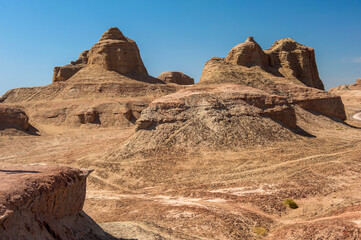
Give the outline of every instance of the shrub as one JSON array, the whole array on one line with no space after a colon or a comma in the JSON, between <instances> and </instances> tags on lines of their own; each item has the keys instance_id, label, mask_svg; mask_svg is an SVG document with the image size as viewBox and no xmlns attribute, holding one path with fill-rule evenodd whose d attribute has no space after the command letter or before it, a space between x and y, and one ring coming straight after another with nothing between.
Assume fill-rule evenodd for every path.
<instances>
[{"instance_id":1,"label":"shrub","mask_svg":"<svg viewBox=\"0 0 361 240\"><path fill-rule=\"evenodd\" d=\"M297 209L299 207L295 201L291 199L284 199L283 202L283 204L287 206L292 209Z\"/></svg>"},{"instance_id":2,"label":"shrub","mask_svg":"<svg viewBox=\"0 0 361 240\"><path fill-rule=\"evenodd\" d=\"M253 230L253 232L260 236L263 236L267 234L267 230L265 228L261 227L254 227Z\"/></svg>"}]
</instances>

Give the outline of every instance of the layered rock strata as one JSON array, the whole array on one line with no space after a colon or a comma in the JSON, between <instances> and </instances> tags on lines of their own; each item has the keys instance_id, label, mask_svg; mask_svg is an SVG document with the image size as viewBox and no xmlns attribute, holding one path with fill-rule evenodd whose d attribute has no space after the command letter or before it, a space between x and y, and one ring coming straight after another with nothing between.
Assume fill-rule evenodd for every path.
<instances>
[{"instance_id":1,"label":"layered rock strata","mask_svg":"<svg viewBox=\"0 0 361 240\"><path fill-rule=\"evenodd\" d=\"M106 233L88 216L82 210L86 192L86 178L92 170L80 170L67 167L33 166L3 167L0 170L0 177L2 180L0 184L0 240L25 239L62 239L66 240L87 239L115 239Z\"/></svg>"},{"instance_id":2,"label":"layered rock strata","mask_svg":"<svg viewBox=\"0 0 361 240\"><path fill-rule=\"evenodd\" d=\"M124 36L118 28L114 27L107 30L100 39L89 51L87 50L82 53L77 61L72 61L71 64L61 67L55 67L54 69L53 82L62 82L70 80L77 82L84 81L106 81L120 79L133 79L141 81L156 83L163 83L163 82L149 76L141 58L136 42Z\"/></svg>"},{"instance_id":3,"label":"layered rock strata","mask_svg":"<svg viewBox=\"0 0 361 240\"><path fill-rule=\"evenodd\" d=\"M268 93L283 96L291 103L297 104L307 110L315 112L342 120L346 119L345 110L340 97L325 91L322 82L319 77L313 49L300 44L289 38L280 40L275 42L270 49L263 51L251 36L244 42L234 47L225 58L220 58L214 57L205 64L199 85L219 84L232 83L244 85L263 90Z\"/></svg>"},{"instance_id":4,"label":"layered rock strata","mask_svg":"<svg viewBox=\"0 0 361 240\"><path fill-rule=\"evenodd\" d=\"M28 130L29 126L29 119L25 112L22 110L16 107L0 104L0 130L3 130L9 128L13 128L24 131Z\"/></svg>"},{"instance_id":5,"label":"layered rock strata","mask_svg":"<svg viewBox=\"0 0 361 240\"><path fill-rule=\"evenodd\" d=\"M293 132L297 127L295 111L284 97L268 94L263 91L245 86L228 84L203 87L193 87L156 99L142 112L140 117L137 121L137 133L126 146L128 153L142 149L149 149L161 146L208 147L214 148L231 147L261 144L271 141L293 139L297 138Z\"/></svg>"}]
</instances>

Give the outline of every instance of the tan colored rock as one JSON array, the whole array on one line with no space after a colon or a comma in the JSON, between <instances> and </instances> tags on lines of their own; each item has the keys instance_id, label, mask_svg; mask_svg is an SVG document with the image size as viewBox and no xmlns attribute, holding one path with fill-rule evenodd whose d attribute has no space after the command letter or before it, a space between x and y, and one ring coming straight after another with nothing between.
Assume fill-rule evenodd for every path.
<instances>
[{"instance_id":1,"label":"tan colored rock","mask_svg":"<svg viewBox=\"0 0 361 240\"><path fill-rule=\"evenodd\" d=\"M223 66L238 68L236 75L230 74L223 76L222 82L237 82L240 77L249 81L253 81L252 74L256 73L261 77L265 78L265 74L269 77L282 77L286 82L290 82L324 90L323 84L319 77L313 49L300 44L289 38L279 40L274 43L270 49L263 51L259 45L255 41L253 37L249 37L244 43L239 44L232 49L224 59L220 58L213 58L207 62L204 68L200 82L213 82L217 81L219 75L222 75L221 70L216 68L223 68Z\"/></svg>"},{"instance_id":2,"label":"tan colored rock","mask_svg":"<svg viewBox=\"0 0 361 240\"><path fill-rule=\"evenodd\" d=\"M238 65L249 67L254 66L259 66L263 68L267 67L268 63L268 59L266 55L263 51L262 49L254 39L253 37L248 37L246 41L243 43L241 43L236 46L230 51L225 59L225 61L226 61L233 64Z\"/></svg>"},{"instance_id":3,"label":"tan colored rock","mask_svg":"<svg viewBox=\"0 0 361 240\"><path fill-rule=\"evenodd\" d=\"M348 120L353 121L358 121L359 123L359 118L357 117L361 110L361 79L357 79L355 83L356 84L344 85L338 86L335 88L330 89L329 92L340 97L342 101L346 108L347 116Z\"/></svg>"},{"instance_id":4,"label":"tan colored rock","mask_svg":"<svg viewBox=\"0 0 361 240\"><path fill-rule=\"evenodd\" d=\"M116 239L103 231L93 220L82 211L84 203L86 191L86 179L92 170L85 169L81 170L65 167L60 167L40 166L31 166L3 167L0 170L0 177L2 180L0 183L0 239L62 239L66 240L87 239Z\"/></svg>"},{"instance_id":5,"label":"tan colored rock","mask_svg":"<svg viewBox=\"0 0 361 240\"><path fill-rule=\"evenodd\" d=\"M171 71L169 72L164 72L160 74L157 78L167 83L175 83L181 85L190 85L194 84L194 79L185 74L181 72L177 72Z\"/></svg>"},{"instance_id":6,"label":"tan colored rock","mask_svg":"<svg viewBox=\"0 0 361 240\"><path fill-rule=\"evenodd\" d=\"M117 72L121 74L132 74L136 73L145 75L147 76L148 74L140 56L139 50L135 42L130 39L125 37L118 28L109 28L102 36L98 43L95 44L90 50L88 54L88 65L94 65L99 66L106 70L111 71Z\"/></svg>"},{"instance_id":7,"label":"tan colored rock","mask_svg":"<svg viewBox=\"0 0 361 240\"><path fill-rule=\"evenodd\" d=\"M0 104L0 130L3 130L7 128L14 128L20 130L26 131L29 127L29 123L28 121L29 119L25 112L18 108L11 106Z\"/></svg>"},{"instance_id":8,"label":"tan colored rock","mask_svg":"<svg viewBox=\"0 0 361 240\"><path fill-rule=\"evenodd\" d=\"M229 148L249 145L262 144L266 142L298 138L292 131L297 129L295 112L285 98L275 95L270 95L263 91L245 86L228 84L203 87L193 87L156 99L142 112L140 117L137 121L137 133L124 148L127 153L164 146L215 148Z\"/></svg>"},{"instance_id":9,"label":"tan colored rock","mask_svg":"<svg viewBox=\"0 0 361 240\"><path fill-rule=\"evenodd\" d=\"M53 82L71 82L76 83L103 82L120 82L133 81L135 80L150 83L164 84L164 82L153 77L149 76L141 58L136 42L124 36L118 28L110 28L105 32L97 43L89 50L84 51L76 61L72 61L71 64L61 67L55 67L54 69Z\"/></svg>"},{"instance_id":10,"label":"tan colored rock","mask_svg":"<svg viewBox=\"0 0 361 240\"><path fill-rule=\"evenodd\" d=\"M71 77L81 69L85 67L88 61L88 56L87 56L89 51L87 50L86 50L82 52L79 57L78 60L70 62L72 63L70 64L65 66L59 67L55 67L54 70L53 78L53 82L64 81L68 80Z\"/></svg>"},{"instance_id":11,"label":"tan colored rock","mask_svg":"<svg viewBox=\"0 0 361 240\"><path fill-rule=\"evenodd\" d=\"M87 109L89 110L82 111L77 114L78 118L79 116L80 123L84 124L87 123L93 123L99 120L99 113L93 109Z\"/></svg>"},{"instance_id":12,"label":"tan colored rock","mask_svg":"<svg viewBox=\"0 0 361 240\"><path fill-rule=\"evenodd\" d=\"M278 72L287 79L292 79L297 80L301 82L307 86L316 88L324 90L324 86L319 76L315 58L315 54L314 49L303 45L297 42L290 38L285 38L275 42L270 48L264 52L269 56L269 67Z\"/></svg>"},{"instance_id":13,"label":"tan colored rock","mask_svg":"<svg viewBox=\"0 0 361 240\"><path fill-rule=\"evenodd\" d=\"M305 46L296 42L291 39L284 39L277 41L270 49L263 51L253 38L249 38L246 42L238 45L231 50L226 58L212 58L205 64L200 81L197 85L203 85L231 83L244 85L263 90L268 93L283 96L292 104L296 104L307 110L319 113L331 117L338 118L342 120L346 119L345 109L340 98L323 90L323 86L322 82L319 78L313 49Z\"/></svg>"}]
</instances>

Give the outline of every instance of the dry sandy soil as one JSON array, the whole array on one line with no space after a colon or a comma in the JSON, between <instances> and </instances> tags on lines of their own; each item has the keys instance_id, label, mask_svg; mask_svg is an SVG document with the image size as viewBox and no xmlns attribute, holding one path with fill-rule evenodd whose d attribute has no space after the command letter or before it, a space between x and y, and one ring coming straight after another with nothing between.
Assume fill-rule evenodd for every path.
<instances>
[{"instance_id":1,"label":"dry sandy soil","mask_svg":"<svg viewBox=\"0 0 361 240\"><path fill-rule=\"evenodd\" d=\"M332 229L340 229L336 233L326 232L332 237L318 239L359 239L361 224L361 161L361 132L359 127L333 121L326 117L312 114L297 107L298 123L309 135L294 141L275 142L264 146L253 146L230 149L200 149L182 148L158 149L125 157L118 149L134 134L134 126L121 130L117 129L75 128L56 128L43 125L34 126L39 130L39 135L9 136L0 136L0 166L8 166L28 164L42 164L94 168L95 172L89 177L87 195L84 210L107 231L119 238L134 239L254 239L265 237L277 239L285 228L303 233L310 231L310 240L315 231L310 230L310 226L332 226ZM299 209L290 209L281 204L284 198L294 199L299 204ZM288 238L298 240L297 236Z\"/></svg>"}]
</instances>

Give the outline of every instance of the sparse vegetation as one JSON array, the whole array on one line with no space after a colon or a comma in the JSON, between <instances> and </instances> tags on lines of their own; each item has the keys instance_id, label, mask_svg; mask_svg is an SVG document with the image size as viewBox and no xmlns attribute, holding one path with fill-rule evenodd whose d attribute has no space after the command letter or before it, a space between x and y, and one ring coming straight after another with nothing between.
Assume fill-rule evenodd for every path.
<instances>
[{"instance_id":1,"label":"sparse vegetation","mask_svg":"<svg viewBox=\"0 0 361 240\"><path fill-rule=\"evenodd\" d=\"M253 232L260 236L265 236L267 233L267 229L266 229L262 227L254 227L253 230Z\"/></svg>"},{"instance_id":2,"label":"sparse vegetation","mask_svg":"<svg viewBox=\"0 0 361 240\"><path fill-rule=\"evenodd\" d=\"M292 199L284 199L283 202L284 205L287 206L292 209L296 209L299 208L298 204Z\"/></svg>"}]
</instances>

